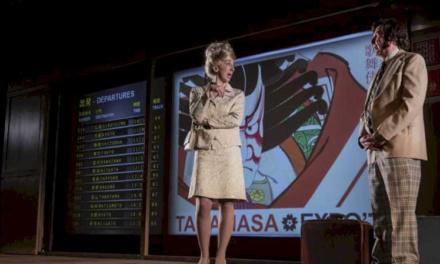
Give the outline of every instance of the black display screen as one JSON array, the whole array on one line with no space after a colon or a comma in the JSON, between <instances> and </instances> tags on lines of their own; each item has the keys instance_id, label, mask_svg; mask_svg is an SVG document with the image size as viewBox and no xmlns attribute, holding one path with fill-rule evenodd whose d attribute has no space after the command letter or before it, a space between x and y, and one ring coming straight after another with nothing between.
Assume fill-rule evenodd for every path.
<instances>
[{"instance_id":1,"label":"black display screen","mask_svg":"<svg viewBox=\"0 0 440 264\"><path fill-rule=\"evenodd\" d=\"M76 137L76 146L74 156L74 178L72 202L72 228L74 233L83 234L140 234L141 230L144 173L145 147L145 98L146 82L140 82L81 96L77 103L78 115Z\"/></svg>"}]
</instances>

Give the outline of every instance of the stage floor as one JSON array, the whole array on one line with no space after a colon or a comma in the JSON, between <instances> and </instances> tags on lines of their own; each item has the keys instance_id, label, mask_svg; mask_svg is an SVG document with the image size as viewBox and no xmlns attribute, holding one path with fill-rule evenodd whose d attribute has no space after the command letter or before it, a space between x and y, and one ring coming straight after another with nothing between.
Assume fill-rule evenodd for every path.
<instances>
[{"instance_id":1,"label":"stage floor","mask_svg":"<svg viewBox=\"0 0 440 264\"><path fill-rule=\"evenodd\" d=\"M157 264L181 264L196 263L198 259L191 257L176 257L156 256L143 259L125 257L127 258L111 258L106 256L98 257L81 257L59 256L45 256L23 255L18 255L0 254L0 263L3 264ZM300 262L264 260L246 259L228 259L228 264L300 264ZM214 263L213 259L210 263Z\"/></svg>"}]
</instances>

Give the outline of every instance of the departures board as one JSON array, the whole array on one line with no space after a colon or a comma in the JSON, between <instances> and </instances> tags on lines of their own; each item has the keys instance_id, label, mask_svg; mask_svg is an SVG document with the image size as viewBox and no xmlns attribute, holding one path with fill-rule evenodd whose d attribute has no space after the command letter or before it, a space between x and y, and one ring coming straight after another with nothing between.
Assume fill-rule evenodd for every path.
<instances>
[{"instance_id":1,"label":"departures board","mask_svg":"<svg viewBox=\"0 0 440 264\"><path fill-rule=\"evenodd\" d=\"M145 148L145 98L146 82L140 82L81 96L77 102L78 116L78 124L76 133L75 164L72 210L73 233L81 234L118 234L125 235L140 234L141 228L143 195Z\"/></svg>"}]
</instances>

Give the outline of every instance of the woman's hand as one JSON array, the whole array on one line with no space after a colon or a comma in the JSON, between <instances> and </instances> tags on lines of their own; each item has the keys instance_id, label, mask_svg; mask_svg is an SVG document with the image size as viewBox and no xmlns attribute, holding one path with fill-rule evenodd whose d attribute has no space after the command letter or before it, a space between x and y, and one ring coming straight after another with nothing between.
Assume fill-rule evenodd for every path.
<instances>
[{"instance_id":1,"label":"woman's hand","mask_svg":"<svg viewBox=\"0 0 440 264\"><path fill-rule=\"evenodd\" d=\"M209 94L210 98L214 98L218 96L221 97L223 97L225 92L225 88L226 84L221 85L217 84L211 84Z\"/></svg>"}]
</instances>

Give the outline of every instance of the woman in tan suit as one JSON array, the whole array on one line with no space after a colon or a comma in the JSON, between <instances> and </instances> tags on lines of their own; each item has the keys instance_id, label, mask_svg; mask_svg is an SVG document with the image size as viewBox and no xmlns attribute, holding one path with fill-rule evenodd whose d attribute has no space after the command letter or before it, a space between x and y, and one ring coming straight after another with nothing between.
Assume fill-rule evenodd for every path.
<instances>
[{"instance_id":1,"label":"woman in tan suit","mask_svg":"<svg viewBox=\"0 0 440 264\"><path fill-rule=\"evenodd\" d=\"M205 71L210 80L206 86L194 88L190 94L189 112L193 123L192 130L196 135L194 147L195 151L194 163L189 193L189 198L196 197L196 226L198 240L201 253L199 264L209 264L209 244L211 232L211 223L210 214L213 201L217 201L219 205L220 220L217 251L215 260L216 264L226 264L226 250L233 230L234 214L234 200L246 200L241 153L241 147L239 127L243 117L245 97L243 91L231 87L229 83L234 72L234 66L235 54L230 44L226 42L214 42L205 49Z\"/></svg>"}]
</instances>

